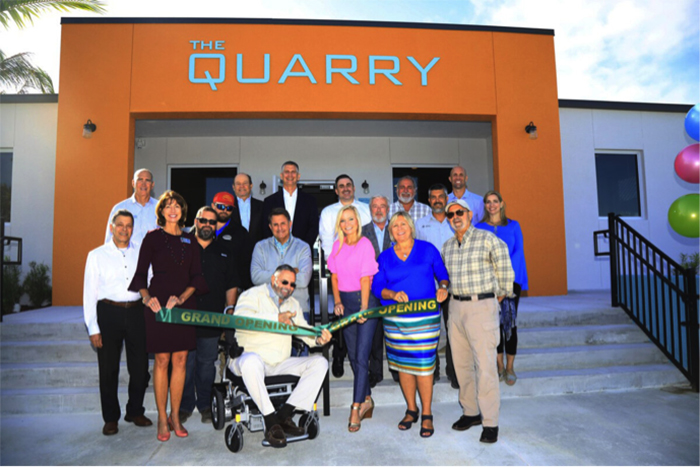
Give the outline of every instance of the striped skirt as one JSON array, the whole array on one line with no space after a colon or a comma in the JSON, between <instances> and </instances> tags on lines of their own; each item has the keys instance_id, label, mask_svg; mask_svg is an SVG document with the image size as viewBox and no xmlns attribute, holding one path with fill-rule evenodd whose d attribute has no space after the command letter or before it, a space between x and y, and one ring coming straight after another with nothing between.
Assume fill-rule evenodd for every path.
<instances>
[{"instance_id":1,"label":"striped skirt","mask_svg":"<svg viewBox=\"0 0 700 467\"><path fill-rule=\"evenodd\" d=\"M433 314L428 316L391 318L383 318L386 343L387 358L390 369L418 376L425 376L434 374L436 362L436 354L440 333L440 314Z\"/></svg>"}]
</instances>

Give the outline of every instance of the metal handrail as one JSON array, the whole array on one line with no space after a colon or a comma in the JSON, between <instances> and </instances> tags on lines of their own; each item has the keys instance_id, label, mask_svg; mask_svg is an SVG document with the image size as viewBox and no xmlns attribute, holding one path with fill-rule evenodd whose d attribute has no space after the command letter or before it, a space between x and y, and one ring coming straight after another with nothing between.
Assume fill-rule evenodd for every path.
<instances>
[{"instance_id":1,"label":"metal handrail","mask_svg":"<svg viewBox=\"0 0 700 467\"><path fill-rule=\"evenodd\" d=\"M689 380L694 390L698 392L700 375L699 363L698 298L695 268L685 269L619 217L612 213L608 217L608 229L594 232L594 256L610 256L611 296L612 306L620 306L651 340ZM609 252L599 252L598 239L601 234L610 239Z\"/></svg>"}]
</instances>

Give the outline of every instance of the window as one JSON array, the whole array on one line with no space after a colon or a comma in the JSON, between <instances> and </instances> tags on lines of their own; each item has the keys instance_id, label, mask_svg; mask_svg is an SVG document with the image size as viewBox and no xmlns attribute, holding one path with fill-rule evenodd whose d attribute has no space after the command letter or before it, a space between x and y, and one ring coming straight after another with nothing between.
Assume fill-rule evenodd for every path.
<instances>
[{"instance_id":1,"label":"window","mask_svg":"<svg viewBox=\"0 0 700 467\"><path fill-rule=\"evenodd\" d=\"M12 176L13 154L10 152L2 152L0 155L0 222L11 222L11 205L12 183Z\"/></svg>"},{"instance_id":2,"label":"window","mask_svg":"<svg viewBox=\"0 0 700 467\"><path fill-rule=\"evenodd\" d=\"M608 213L612 212L619 216L630 217L641 217L640 181L639 172L639 155L635 153L595 153L598 202L598 212L600 217L607 217Z\"/></svg>"}]
</instances>

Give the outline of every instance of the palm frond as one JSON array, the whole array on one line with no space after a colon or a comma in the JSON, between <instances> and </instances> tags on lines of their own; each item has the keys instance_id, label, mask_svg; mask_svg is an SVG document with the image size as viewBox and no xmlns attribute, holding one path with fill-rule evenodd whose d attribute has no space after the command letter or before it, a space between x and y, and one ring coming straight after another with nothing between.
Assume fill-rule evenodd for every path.
<instances>
[{"instance_id":1,"label":"palm frond","mask_svg":"<svg viewBox=\"0 0 700 467\"><path fill-rule=\"evenodd\" d=\"M0 86L18 89L18 93L23 94L28 92L32 89L38 90L42 93L55 93L52 80L46 71L33 65L29 59L31 53L20 53L7 57L0 49Z\"/></svg>"},{"instance_id":2,"label":"palm frond","mask_svg":"<svg viewBox=\"0 0 700 467\"><path fill-rule=\"evenodd\" d=\"M40 13L50 9L54 9L62 12L66 12L72 10L81 10L101 14L106 12L105 6L105 2L101 0L0 0L0 22L7 30L13 24L21 29L33 23L34 18L38 17Z\"/></svg>"}]
</instances>

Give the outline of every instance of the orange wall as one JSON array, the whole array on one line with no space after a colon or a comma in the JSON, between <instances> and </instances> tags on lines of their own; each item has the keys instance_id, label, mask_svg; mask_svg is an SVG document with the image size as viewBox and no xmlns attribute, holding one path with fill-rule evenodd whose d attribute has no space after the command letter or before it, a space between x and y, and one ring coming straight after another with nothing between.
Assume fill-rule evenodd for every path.
<instances>
[{"instance_id":1,"label":"orange wall","mask_svg":"<svg viewBox=\"0 0 700 467\"><path fill-rule=\"evenodd\" d=\"M129 195L133 165L134 118L245 118L388 118L492 121L495 182L508 202L509 215L523 223L532 295L566 294L566 258L564 240L562 177L553 36L532 34L339 26L200 24L64 24L62 33L61 94L59 102L54 239L54 305L75 305L81 302L83 268L87 252L102 242L109 208ZM189 55L194 53L190 40L223 40L225 51L204 51L226 55L226 79L213 91L208 84L192 84L188 78ZM336 74L332 85L326 84L325 54L356 55L358 71L352 75L361 83L354 86ZM398 87L379 74L375 85L368 84L369 55L399 56L401 71L394 76L404 84ZM318 83L313 85L307 78L289 77L284 85L277 83L294 54L301 54ZM236 53L244 54L244 77L262 77L264 53L270 53L270 83L246 84L236 82ZM428 74L428 86L421 86L419 73L405 57L414 56L423 67L435 56L441 57ZM81 138L81 126L89 118L99 126L91 141ZM540 138L531 142L523 129L532 119L538 127ZM75 215L89 211L88 221L76 228ZM219 67L200 67L197 75L210 68L215 78ZM546 210L540 200L546 195Z\"/></svg>"}]
</instances>

